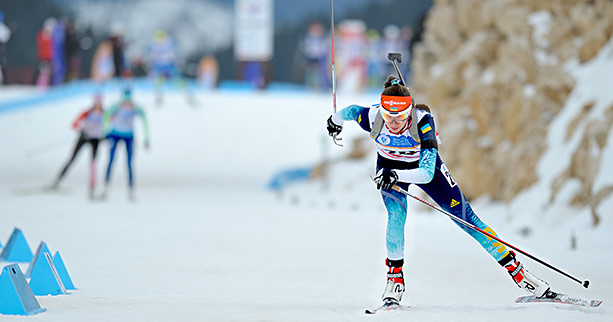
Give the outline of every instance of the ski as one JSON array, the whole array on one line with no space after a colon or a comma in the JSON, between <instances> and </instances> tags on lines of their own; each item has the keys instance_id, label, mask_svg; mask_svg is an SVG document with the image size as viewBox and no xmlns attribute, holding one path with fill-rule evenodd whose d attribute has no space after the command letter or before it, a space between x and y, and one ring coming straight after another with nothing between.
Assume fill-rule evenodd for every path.
<instances>
[{"instance_id":1,"label":"ski","mask_svg":"<svg viewBox=\"0 0 613 322\"><path fill-rule=\"evenodd\" d=\"M558 303L574 305L588 307L598 307L603 302L600 300L588 300L570 296L565 294L555 293L555 296L551 297L547 297L539 298L533 295L529 296L523 296L519 297L514 301L517 303L536 303L541 302Z\"/></svg>"},{"instance_id":2,"label":"ski","mask_svg":"<svg viewBox=\"0 0 613 322\"><path fill-rule=\"evenodd\" d=\"M374 314L378 312L379 311L390 311L401 310L410 308L410 306L401 305L401 304L396 301L389 300L384 302L384 304L377 308L373 309L366 309L365 312L367 314Z\"/></svg>"}]
</instances>

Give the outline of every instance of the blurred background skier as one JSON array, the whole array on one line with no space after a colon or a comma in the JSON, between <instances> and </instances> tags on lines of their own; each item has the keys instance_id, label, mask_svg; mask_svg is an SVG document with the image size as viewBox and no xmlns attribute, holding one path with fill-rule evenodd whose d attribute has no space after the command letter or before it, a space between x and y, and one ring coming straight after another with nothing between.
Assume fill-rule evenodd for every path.
<instances>
[{"instance_id":1,"label":"blurred background skier","mask_svg":"<svg viewBox=\"0 0 613 322\"><path fill-rule=\"evenodd\" d=\"M179 88L186 90L187 98L190 103L193 103L193 97L188 88L187 83L178 70L177 63L176 46L174 40L168 35L166 31L160 29L156 31L150 49L150 56L151 64L150 77L153 78L156 95L156 103L160 106L163 102L163 89L168 80L177 80Z\"/></svg>"},{"instance_id":2,"label":"blurred background skier","mask_svg":"<svg viewBox=\"0 0 613 322\"><path fill-rule=\"evenodd\" d=\"M103 128L107 134L105 138L109 141L110 147L110 154L105 179L105 184L101 199L106 199L108 196L111 171L117 146L120 141L124 142L126 148L127 156L129 196L131 200L135 200L134 191L133 166L133 154L135 118L140 116L143 126L145 150L149 148L149 129L147 119L144 111L141 107L134 104L130 88L124 90L123 97L119 103L113 106L104 114L103 121Z\"/></svg>"},{"instance_id":3,"label":"blurred background skier","mask_svg":"<svg viewBox=\"0 0 613 322\"><path fill-rule=\"evenodd\" d=\"M71 157L65 165L57 178L53 184L52 189L56 190L72 164L83 145L90 144L92 148L92 155L89 167L89 187L88 194L90 199L94 199L94 193L96 182L96 159L99 142L103 139L102 121L104 112L102 102L102 96L98 94L94 98L94 102L92 107L82 112L73 123L73 128L79 130L79 136L76 143Z\"/></svg>"},{"instance_id":4,"label":"blurred background skier","mask_svg":"<svg viewBox=\"0 0 613 322\"><path fill-rule=\"evenodd\" d=\"M423 104L415 105L408 88L398 79L390 76L385 83L385 88L381 95L380 105L376 105L371 108L353 105L339 111L328 118L327 127L329 134L334 137L341 132L345 121L355 121L374 138L377 147L376 182L388 214L386 238L387 258L385 262L388 268L387 283L382 297L385 305L398 305L402 298L405 288L403 271L405 239L404 231L408 208L406 195L393 189L394 185L408 191L409 184L415 184L431 197L441 208L459 218L463 219L493 236L497 236L494 231L478 218L438 154L438 145L440 141L429 107ZM516 258L514 252L509 250L501 243L478 232L458 224L464 230L474 238L501 266L505 268L519 287L539 297L551 295L548 283L530 273Z\"/></svg>"}]
</instances>

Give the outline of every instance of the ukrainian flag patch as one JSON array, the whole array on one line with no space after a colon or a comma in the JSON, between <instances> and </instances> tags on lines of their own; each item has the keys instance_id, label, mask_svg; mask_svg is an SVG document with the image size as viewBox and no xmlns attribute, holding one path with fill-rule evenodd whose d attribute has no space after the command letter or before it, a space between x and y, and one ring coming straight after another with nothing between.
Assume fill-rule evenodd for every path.
<instances>
[{"instance_id":1,"label":"ukrainian flag patch","mask_svg":"<svg viewBox=\"0 0 613 322\"><path fill-rule=\"evenodd\" d=\"M421 130L422 134L424 134L433 129L432 128L430 125L431 124L425 124L427 125L422 126L420 130Z\"/></svg>"}]
</instances>

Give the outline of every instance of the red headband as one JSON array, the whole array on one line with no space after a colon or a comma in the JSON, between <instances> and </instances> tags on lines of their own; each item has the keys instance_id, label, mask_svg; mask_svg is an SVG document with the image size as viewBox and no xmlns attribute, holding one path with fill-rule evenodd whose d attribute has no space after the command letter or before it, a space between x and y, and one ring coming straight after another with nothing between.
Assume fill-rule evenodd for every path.
<instances>
[{"instance_id":1,"label":"red headband","mask_svg":"<svg viewBox=\"0 0 613 322\"><path fill-rule=\"evenodd\" d=\"M412 101L411 96L395 96L381 95L381 104L386 111L393 113L400 113L404 111L411 106Z\"/></svg>"}]
</instances>

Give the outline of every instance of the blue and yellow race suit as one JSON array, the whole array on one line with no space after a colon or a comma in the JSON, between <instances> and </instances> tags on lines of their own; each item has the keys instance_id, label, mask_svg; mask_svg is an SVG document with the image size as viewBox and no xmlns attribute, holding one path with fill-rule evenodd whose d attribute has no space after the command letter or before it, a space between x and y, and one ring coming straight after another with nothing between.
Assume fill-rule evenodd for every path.
<instances>
[{"instance_id":1,"label":"blue and yellow race suit","mask_svg":"<svg viewBox=\"0 0 613 322\"><path fill-rule=\"evenodd\" d=\"M377 171L384 168L393 169L399 175L397 185L407 191L410 183L418 186L444 210L463 220L476 226L492 235L497 236L494 231L477 217L470 205L438 154L438 146L440 140L436 131L433 117L429 112L417 109L417 120L409 120L404 128L398 133L394 133L385 124L375 140L378 155L377 162ZM404 230L407 213L407 196L394 190L381 189L382 198L388 213L388 220L386 238L387 253L390 260L404 259ZM343 125L344 121L354 120L366 131L370 132L380 107L376 104L369 108L356 105L352 105L333 115L332 119L335 124ZM454 221L477 241L498 262L509 253L507 248L499 242ZM410 122L417 122L417 126L420 142L413 139L409 132Z\"/></svg>"}]
</instances>

